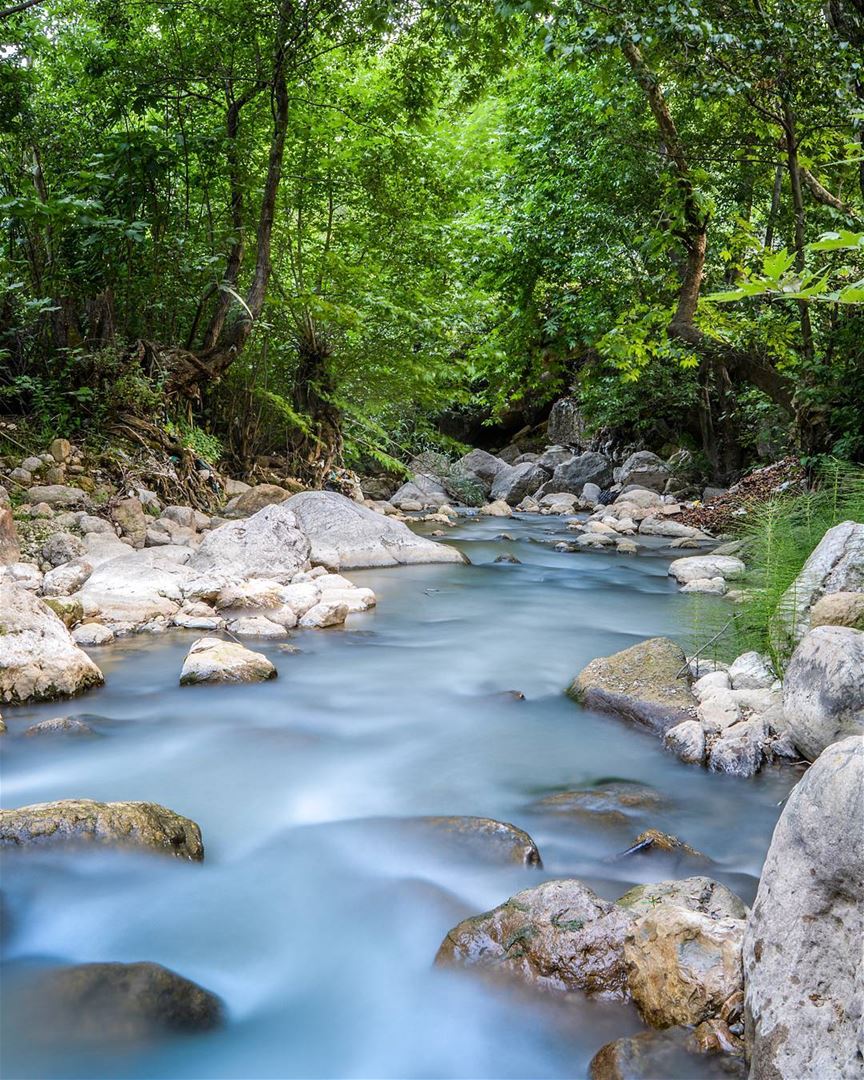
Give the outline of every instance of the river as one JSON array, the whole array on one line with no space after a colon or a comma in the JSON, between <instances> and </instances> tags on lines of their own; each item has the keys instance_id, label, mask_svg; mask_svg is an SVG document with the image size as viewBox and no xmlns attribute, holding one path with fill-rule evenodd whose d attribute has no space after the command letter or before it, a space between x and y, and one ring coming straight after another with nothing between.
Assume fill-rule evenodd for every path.
<instances>
[{"instance_id":1,"label":"river","mask_svg":"<svg viewBox=\"0 0 864 1080\"><path fill-rule=\"evenodd\" d=\"M607 861L640 830L539 813L530 805L545 794L614 778L650 784L669 801L649 822L682 838L718 862L712 871L749 901L793 772L770 769L747 781L680 764L654 737L614 718L582 710L562 693L584 663L653 635L681 633L693 602L667 578L668 554L556 553L551 543L569 535L559 518L522 516L518 520L466 519L446 536L471 558L471 566L444 565L349 573L378 594L378 609L351 617L345 630L296 632L297 654L253 643L275 661L279 679L255 686L178 687L179 668L195 632L133 638L93 653L107 675L105 687L72 702L6 711L10 733L2 739L3 803L6 807L69 797L160 802L200 823L207 853L203 865L116 852L6 854L2 883L8 919L2 990L14 996L17 974L45 961L152 960L170 967L224 997L230 1020L221 1032L117 1050L89 1051L42 1046L37 1016L30 1031L6 1024L1 1070L6 1078L380 1078L585 1077L590 1056L607 1040L642 1028L634 1011L625 1006L512 995L472 977L431 966L442 937L457 922L549 877L577 876L612 900L636 882L673 876L661 859ZM486 815L519 825L533 836L543 857L543 870L489 864L384 826L380 819L428 814ZM29 723L63 714L87 717L99 738L20 738ZM493 562L508 551L522 564ZM522 702L500 692L524 692Z\"/></svg>"}]
</instances>

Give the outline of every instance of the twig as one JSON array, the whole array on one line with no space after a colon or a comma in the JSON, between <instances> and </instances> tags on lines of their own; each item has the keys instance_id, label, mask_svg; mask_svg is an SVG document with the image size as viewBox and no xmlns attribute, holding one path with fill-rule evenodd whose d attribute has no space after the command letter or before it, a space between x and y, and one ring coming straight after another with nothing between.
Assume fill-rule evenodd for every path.
<instances>
[{"instance_id":1,"label":"twig","mask_svg":"<svg viewBox=\"0 0 864 1080\"><path fill-rule=\"evenodd\" d=\"M676 673L675 679L680 677L689 666L691 661L698 658L702 652L722 635L732 624L733 620L731 618L715 635L701 646L685 663Z\"/></svg>"}]
</instances>

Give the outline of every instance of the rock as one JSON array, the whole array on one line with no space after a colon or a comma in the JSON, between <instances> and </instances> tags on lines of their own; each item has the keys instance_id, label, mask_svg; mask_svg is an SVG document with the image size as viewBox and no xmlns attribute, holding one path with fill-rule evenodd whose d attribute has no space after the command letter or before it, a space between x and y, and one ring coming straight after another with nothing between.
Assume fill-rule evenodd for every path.
<instances>
[{"instance_id":1,"label":"rock","mask_svg":"<svg viewBox=\"0 0 864 1080\"><path fill-rule=\"evenodd\" d=\"M483 450L475 449L458 460L457 465L475 477L482 485L487 496L498 474L508 467L506 462Z\"/></svg>"},{"instance_id":2,"label":"rock","mask_svg":"<svg viewBox=\"0 0 864 1080\"><path fill-rule=\"evenodd\" d=\"M6 508L0 508L0 565L6 565L18 562L21 554L15 522L11 510Z\"/></svg>"},{"instance_id":3,"label":"rock","mask_svg":"<svg viewBox=\"0 0 864 1080\"><path fill-rule=\"evenodd\" d=\"M705 732L700 721L695 719L691 719L676 725L665 732L664 739L664 745L684 762L690 764L703 764L705 759Z\"/></svg>"},{"instance_id":4,"label":"rock","mask_svg":"<svg viewBox=\"0 0 864 1080\"><path fill-rule=\"evenodd\" d=\"M86 551L86 546L82 540L68 532L58 532L49 538L42 546L41 553L43 560L53 567L61 566L84 555Z\"/></svg>"},{"instance_id":5,"label":"rock","mask_svg":"<svg viewBox=\"0 0 864 1080\"><path fill-rule=\"evenodd\" d=\"M579 548L589 548L610 547L616 545L616 541L613 535L600 532L588 532L578 537L576 543Z\"/></svg>"},{"instance_id":6,"label":"rock","mask_svg":"<svg viewBox=\"0 0 864 1080\"><path fill-rule=\"evenodd\" d=\"M21 562L8 565L0 577L0 581L4 577L20 587L32 592L38 592L42 587L44 577L41 571L35 566L29 563Z\"/></svg>"},{"instance_id":7,"label":"rock","mask_svg":"<svg viewBox=\"0 0 864 1080\"><path fill-rule=\"evenodd\" d=\"M822 626L810 631L798 645L786 670L783 685L783 708L790 737L803 756L812 762L831 744L852 735L864 736L864 632L847 627Z\"/></svg>"},{"instance_id":8,"label":"rock","mask_svg":"<svg viewBox=\"0 0 864 1080\"><path fill-rule=\"evenodd\" d=\"M539 813L572 816L608 826L631 825L635 821L648 814L654 814L666 806L665 799L659 792L645 785L633 782L614 781L601 784L595 787L555 793L533 803L530 810Z\"/></svg>"},{"instance_id":9,"label":"rock","mask_svg":"<svg viewBox=\"0 0 864 1080\"><path fill-rule=\"evenodd\" d=\"M44 597L43 601L61 620L69 630L82 620L84 616L83 606L80 600L70 597Z\"/></svg>"},{"instance_id":10,"label":"rock","mask_svg":"<svg viewBox=\"0 0 864 1080\"><path fill-rule=\"evenodd\" d=\"M63 696L77 694L104 681L99 669L75 643L63 623L48 606L29 592L8 581L0 580L0 698L6 702L19 703L36 700L49 700Z\"/></svg>"},{"instance_id":11,"label":"rock","mask_svg":"<svg viewBox=\"0 0 864 1080\"><path fill-rule=\"evenodd\" d=\"M49 452L57 464L65 464L69 462L72 456L73 449L71 443L66 438L55 438L50 445Z\"/></svg>"},{"instance_id":12,"label":"rock","mask_svg":"<svg viewBox=\"0 0 864 1080\"><path fill-rule=\"evenodd\" d=\"M242 518L251 516L268 506L281 504L291 497L292 492L282 487L271 484L261 484L244 491L230 500L222 511L222 516L229 518Z\"/></svg>"},{"instance_id":13,"label":"rock","mask_svg":"<svg viewBox=\"0 0 864 1080\"><path fill-rule=\"evenodd\" d=\"M27 736L45 736L58 735L81 736L91 736L95 735L93 728L85 722L73 717L57 717L39 722L28 727L23 734Z\"/></svg>"},{"instance_id":14,"label":"rock","mask_svg":"<svg viewBox=\"0 0 864 1080\"><path fill-rule=\"evenodd\" d=\"M527 833L513 825L488 818L463 816L431 816L397 821L398 828L418 828L438 836L468 853L490 861L527 867L542 867L542 862L536 844Z\"/></svg>"},{"instance_id":15,"label":"rock","mask_svg":"<svg viewBox=\"0 0 864 1080\"><path fill-rule=\"evenodd\" d=\"M749 651L739 656L729 667L728 674L733 689L770 689L776 680L776 676L768 658L755 651Z\"/></svg>"},{"instance_id":16,"label":"rock","mask_svg":"<svg viewBox=\"0 0 864 1080\"><path fill-rule=\"evenodd\" d=\"M486 504L479 508L478 514L485 516L510 517L514 516L510 506L504 500L498 500Z\"/></svg>"},{"instance_id":17,"label":"rock","mask_svg":"<svg viewBox=\"0 0 864 1080\"><path fill-rule=\"evenodd\" d=\"M703 1080L746 1080L748 1068L741 1057L705 1057L693 1032L688 1029L676 1027L660 1031L648 1031L615 1040L603 1046L592 1059L589 1066L589 1080L670 1080L676 1078L687 1080L697 1077Z\"/></svg>"},{"instance_id":18,"label":"rock","mask_svg":"<svg viewBox=\"0 0 864 1080\"><path fill-rule=\"evenodd\" d=\"M696 539L708 539L706 534L695 528L676 521L647 517L642 520L639 526L640 534L657 536Z\"/></svg>"},{"instance_id":19,"label":"rock","mask_svg":"<svg viewBox=\"0 0 864 1080\"><path fill-rule=\"evenodd\" d=\"M673 855L688 862L706 865L711 864L712 860L677 837L653 828L649 828L638 835L628 849L614 857L616 860L637 855L660 852Z\"/></svg>"},{"instance_id":20,"label":"rock","mask_svg":"<svg viewBox=\"0 0 864 1080\"><path fill-rule=\"evenodd\" d=\"M251 485L242 481L230 478L225 478L223 482L223 487L225 494L231 498L251 490Z\"/></svg>"},{"instance_id":21,"label":"rock","mask_svg":"<svg viewBox=\"0 0 864 1080\"><path fill-rule=\"evenodd\" d=\"M0 846L18 847L57 846L102 846L127 847L151 850L195 861L202 861L204 853L200 830L196 823L158 804L145 802L114 802L106 803L83 799L71 799L27 806L11 810L0 810Z\"/></svg>"},{"instance_id":22,"label":"rock","mask_svg":"<svg viewBox=\"0 0 864 1080\"><path fill-rule=\"evenodd\" d=\"M497 564L521 564L521 560L509 553L505 553L497 556L493 561Z\"/></svg>"},{"instance_id":23,"label":"rock","mask_svg":"<svg viewBox=\"0 0 864 1080\"><path fill-rule=\"evenodd\" d=\"M616 551L622 554L632 555L637 554L638 550L637 544L631 540L621 539L615 543Z\"/></svg>"},{"instance_id":24,"label":"rock","mask_svg":"<svg viewBox=\"0 0 864 1080\"><path fill-rule=\"evenodd\" d=\"M157 548L132 551L124 545L125 554L98 564L78 592L83 602L92 604L100 611L103 621L124 630L137 628L155 618L169 618L177 611L183 598L184 587L191 574L183 561L189 556L186 551L170 548ZM88 556L94 557L91 548Z\"/></svg>"},{"instance_id":25,"label":"rock","mask_svg":"<svg viewBox=\"0 0 864 1080\"><path fill-rule=\"evenodd\" d=\"M551 477L539 492L539 496L554 492L567 492L581 496L586 483L594 484L602 489L608 487L612 481L612 465L610 459L601 453L589 452L576 456L556 467Z\"/></svg>"},{"instance_id":26,"label":"rock","mask_svg":"<svg viewBox=\"0 0 864 1080\"><path fill-rule=\"evenodd\" d=\"M53 568L44 575L42 586L43 594L47 597L67 596L79 590L93 572L93 565L84 558L74 560Z\"/></svg>"},{"instance_id":27,"label":"rock","mask_svg":"<svg viewBox=\"0 0 864 1080\"><path fill-rule=\"evenodd\" d=\"M436 964L478 968L491 973L518 978L536 987L557 990L579 990L588 995L623 1001L627 998L626 969L623 959L623 941L630 924L630 916L617 906L602 899L576 880L553 880L519 893L492 911L466 919L447 934L436 956Z\"/></svg>"},{"instance_id":28,"label":"rock","mask_svg":"<svg viewBox=\"0 0 864 1080\"><path fill-rule=\"evenodd\" d=\"M719 556L712 554L689 557L674 560L670 565L668 572L673 577L681 584L685 584L691 581L699 579L720 577L728 581L737 579L743 576L746 570L744 563L738 558L731 556Z\"/></svg>"},{"instance_id":29,"label":"rock","mask_svg":"<svg viewBox=\"0 0 864 1080\"><path fill-rule=\"evenodd\" d=\"M32 481L33 477L28 471L19 467L14 469L9 472L9 479L14 483L20 486L28 486Z\"/></svg>"},{"instance_id":30,"label":"rock","mask_svg":"<svg viewBox=\"0 0 864 1080\"><path fill-rule=\"evenodd\" d=\"M541 508L565 508L561 512L569 513L573 512L576 504L579 500L578 496L568 493L551 493L544 496L540 501Z\"/></svg>"},{"instance_id":31,"label":"rock","mask_svg":"<svg viewBox=\"0 0 864 1080\"><path fill-rule=\"evenodd\" d=\"M637 486L630 486L616 496L614 506L624 505L633 506L642 509L652 509L661 505L663 501L661 495L655 491Z\"/></svg>"},{"instance_id":32,"label":"rock","mask_svg":"<svg viewBox=\"0 0 864 1080\"><path fill-rule=\"evenodd\" d=\"M694 684L692 688L695 695L701 702L718 690L731 690L731 681L728 669L712 671L700 676Z\"/></svg>"},{"instance_id":33,"label":"rock","mask_svg":"<svg viewBox=\"0 0 864 1080\"><path fill-rule=\"evenodd\" d=\"M89 509L91 505L90 498L85 491L75 487L59 484L35 486L26 491L29 503L46 503L54 509Z\"/></svg>"},{"instance_id":34,"label":"rock","mask_svg":"<svg viewBox=\"0 0 864 1080\"><path fill-rule=\"evenodd\" d=\"M547 436L551 443L579 447L583 446L586 441L585 423L581 413L578 401L571 397L564 397L554 402L547 421Z\"/></svg>"},{"instance_id":35,"label":"rock","mask_svg":"<svg viewBox=\"0 0 864 1080\"><path fill-rule=\"evenodd\" d=\"M847 521L828 530L808 559L798 576L780 600L771 626L774 645L783 651L791 651L810 629L810 613L814 604L823 596L839 592L864 592L864 523Z\"/></svg>"},{"instance_id":36,"label":"rock","mask_svg":"<svg viewBox=\"0 0 864 1080\"><path fill-rule=\"evenodd\" d=\"M725 886L708 877L699 875L688 878L637 885L618 899L617 904L631 913L635 919L665 905L707 915L713 919L729 918L735 920L742 920L746 918L748 910L745 904Z\"/></svg>"},{"instance_id":37,"label":"rock","mask_svg":"<svg viewBox=\"0 0 864 1080\"><path fill-rule=\"evenodd\" d=\"M43 472L45 468L45 464L39 457L33 456L29 456L20 463L21 469L31 474L35 475Z\"/></svg>"},{"instance_id":38,"label":"rock","mask_svg":"<svg viewBox=\"0 0 864 1080\"><path fill-rule=\"evenodd\" d=\"M823 596L815 603L810 611L810 627L814 628L824 625L844 626L859 630L864 630L864 592L835 592Z\"/></svg>"},{"instance_id":39,"label":"rock","mask_svg":"<svg viewBox=\"0 0 864 1080\"><path fill-rule=\"evenodd\" d=\"M172 545L194 547L197 543L198 537L195 529L181 526L171 519L160 519L148 525L145 534L145 546L154 547Z\"/></svg>"},{"instance_id":40,"label":"rock","mask_svg":"<svg viewBox=\"0 0 864 1080\"><path fill-rule=\"evenodd\" d=\"M229 632L236 636L243 637L282 638L286 637L286 628L282 625L262 616L246 616L231 621L228 625Z\"/></svg>"},{"instance_id":41,"label":"rock","mask_svg":"<svg viewBox=\"0 0 864 1080\"><path fill-rule=\"evenodd\" d=\"M702 593L716 595L725 595L728 589L726 581L721 577L715 577L711 578L698 578L690 581L681 587L681 592L690 593Z\"/></svg>"},{"instance_id":42,"label":"rock","mask_svg":"<svg viewBox=\"0 0 864 1080\"><path fill-rule=\"evenodd\" d=\"M667 638L653 638L608 657L601 657L589 663L577 677L567 693L585 707L616 714L644 725L659 734L695 716L696 700L690 688L691 679L686 657L680 647Z\"/></svg>"},{"instance_id":43,"label":"rock","mask_svg":"<svg viewBox=\"0 0 864 1080\"><path fill-rule=\"evenodd\" d=\"M392 505L405 510L413 510L416 503L417 509L434 508L447 504L450 498L439 478L427 474L417 473L412 480L400 487L390 500Z\"/></svg>"},{"instance_id":44,"label":"rock","mask_svg":"<svg viewBox=\"0 0 864 1080\"><path fill-rule=\"evenodd\" d=\"M744 941L747 1040L751 1050L752 1076L783 1080L861 1077L860 1038L864 984L861 945L864 935L864 831L860 826L864 792L864 741L852 736L827 748L791 792L773 835Z\"/></svg>"},{"instance_id":45,"label":"rock","mask_svg":"<svg viewBox=\"0 0 864 1080\"><path fill-rule=\"evenodd\" d=\"M536 458L543 467L550 473L560 464L571 459L574 455L573 450L559 445L551 445L546 448L543 454Z\"/></svg>"},{"instance_id":46,"label":"rock","mask_svg":"<svg viewBox=\"0 0 864 1080\"><path fill-rule=\"evenodd\" d=\"M227 579L266 578L287 584L295 574L306 566L310 555L310 543L288 502L265 507L246 520L226 523L204 535L200 545L189 561L189 570L199 574L214 573ZM378 520L385 520L379 515L367 511ZM349 506L357 506L350 500L344 499Z\"/></svg>"},{"instance_id":47,"label":"rock","mask_svg":"<svg viewBox=\"0 0 864 1080\"><path fill-rule=\"evenodd\" d=\"M615 471L614 479L623 486L635 484L640 487L659 492L663 491L671 473L669 466L658 456L648 451L638 451L628 457L622 466Z\"/></svg>"},{"instance_id":48,"label":"rock","mask_svg":"<svg viewBox=\"0 0 864 1080\"><path fill-rule=\"evenodd\" d=\"M492 501L503 501L511 506L516 506L523 498L533 495L537 490L549 477L549 471L538 463L529 461L512 466L507 466L495 477L490 493Z\"/></svg>"},{"instance_id":49,"label":"rock","mask_svg":"<svg viewBox=\"0 0 864 1080\"><path fill-rule=\"evenodd\" d=\"M748 777L756 774L760 769L763 762L766 733L761 723L745 720L733 724L722 731L718 740L711 746L708 756L708 765L711 770L723 772L742 777Z\"/></svg>"},{"instance_id":50,"label":"rock","mask_svg":"<svg viewBox=\"0 0 864 1080\"><path fill-rule=\"evenodd\" d=\"M37 1040L67 1044L140 1043L157 1037L209 1031L223 1025L224 1008L220 999L197 984L156 963L137 962L133 963L91 963L40 971L24 983L21 1000L14 1006L23 1016L38 1017Z\"/></svg>"},{"instance_id":51,"label":"rock","mask_svg":"<svg viewBox=\"0 0 864 1080\"><path fill-rule=\"evenodd\" d=\"M681 537L671 541L669 547L676 550L683 549L700 549L700 540L686 537ZM712 579L699 579L702 580L714 580Z\"/></svg>"},{"instance_id":52,"label":"rock","mask_svg":"<svg viewBox=\"0 0 864 1080\"><path fill-rule=\"evenodd\" d=\"M266 656L252 651L239 644L212 637L204 637L193 643L184 662L180 678L180 685L191 685L205 683L240 682L240 683L265 681L276 677L276 669Z\"/></svg>"},{"instance_id":53,"label":"rock","mask_svg":"<svg viewBox=\"0 0 864 1080\"><path fill-rule=\"evenodd\" d=\"M81 647L96 647L109 644L114 641L114 634L111 629L97 622L83 622L72 631L73 640Z\"/></svg>"},{"instance_id":54,"label":"rock","mask_svg":"<svg viewBox=\"0 0 864 1080\"><path fill-rule=\"evenodd\" d=\"M299 620L299 626L303 628L311 628L318 629L343 624L348 614L348 606L339 600L328 597L324 597L317 603L307 610Z\"/></svg>"},{"instance_id":55,"label":"rock","mask_svg":"<svg viewBox=\"0 0 864 1080\"><path fill-rule=\"evenodd\" d=\"M128 538L134 548L142 548L144 545L150 520L146 514L139 499L131 497L119 501L111 510L111 517L114 523L119 527L121 534Z\"/></svg>"},{"instance_id":56,"label":"rock","mask_svg":"<svg viewBox=\"0 0 864 1080\"><path fill-rule=\"evenodd\" d=\"M584 502L593 506L599 502L602 492L600 487L595 483L586 483L583 487L581 494L581 498Z\"/></svg>"},{"instance_id":57,"label":"rock","mask_svg":"<svg viewBox=\"0 0 864 1080\"><path fill-rule=\"evenodd\" d=\"M464 563L468 561L456 548L415 535L404 523L381 515L335 492L318 491L296 494L280 511L287 509L295 515L299 527L309 540L311 561L333 570L430 563Z\"/></svg>"}]
</instances>

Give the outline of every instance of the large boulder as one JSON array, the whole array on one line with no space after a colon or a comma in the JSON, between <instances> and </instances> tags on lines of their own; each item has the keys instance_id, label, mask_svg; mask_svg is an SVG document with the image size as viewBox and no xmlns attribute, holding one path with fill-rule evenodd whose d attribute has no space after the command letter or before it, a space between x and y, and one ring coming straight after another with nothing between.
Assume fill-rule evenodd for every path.
<instances>
[{"instance_id":1,"label":"large boulder","mask_svg":"<svg viewBox=\"0 0 864 1080\"><path fill-rule=\"evenodd\" d=\"M134 630L154 619L169 618L180 608L185 584L191 575L185 564L189 554L186 549L166 548L151 548L133 551L124 545L127 554L106 561L96 566L81 588L78 595L86 607L98 608L102 620L122 630ZM88 561L92 561L92 554L88 554Z\"/></svg>"},{"instance_id":2,"label":"large boulder","mask_svg":"<svg viewBox=\"0 0 864 1080\"><path fill-rule=\"evenodd\" d=\"M13 703L50 699L79 693L104 681L101 671L75 643L63 622L44 602L9 580L0 580L0 700Z\"/></svg>"},{"instance_id":3,"label":"large boulder","mask_svg":"<svg viewBox=\"0 0 864 1080\"><path fill-rule=\"evenodd\" d=\"M10 810L0 810L0 846L19 847L107 846L150 850L194 861L201 861L205 855L200 830L196 823L161 805L145 802L116 802L106 803L83 799L71 799L26 806Z\"/></svg>"},{"instance_id":4,"label":"large boulder","mask_svg":"<svg viewBox=\"0 0 864 1080\"><path fill-rule=\"evenodd\" d=\"M864 741L852 736L826 749L790 794L772 838L744 941L747 1034L752 1056L752 1077L779 1080L834 1077L849 1080L862 1076L860 1037L864 1006L864 964L861 957L864 938L864 830L861 826L864 803Z\"/></svg>"},{"instance_id":5,"label":"large boulder","mask_svg":"<svg viewBox=\"0 0 864 1080\"><path fill-rule=\"evenodd\" d=\"M10 1005L11 1014L31 1025L36 1040L66 1044L83 1043L125 1042L137 1044L154 1037L209 1031L222 1025L224 1018L224 1006L218 997L197 984L158 964L146 962L124 963L102 963L83 964L40 971L26 980Z\"/></svg>"},{"instance_id":6,"label":"large boulder","mask_svg":"<svg viewBox=\"0 0 864 1080\"><path fill-rule=\"evenodd\" d=\"M780 600L771 627L774 645L782 651L791 651L810 628L810 613L815 603L823 596L839 592L864 592L864 523L846 521L828 530L810 556L798 576Z\"/></svg>"},{"instance_id":7,"label":"large boulder","mask_svg":"<svg viewBox=\"0 0 864 1080\"><path fill-rule=\"evenodd\" d=\"M449 966L468 966L519 979L539 988L562 990L579 990L589 995L621 1000L627 998L626 969L623 958L623 941L631 921L629 915L615 905L598 897L591 889L574 880L554 880L521 892L491 911L465 920L447 934L437 954L436 963Z\"/></svg>"},{"instance_id":8,"label":"large boulder","mask_svg":"<svg viewBox=\"0 0 864 1080\"><path fill-rule=\"evenodd\" d=\"M238 643L207 636L196 641L190 648L181 670L180 685L193 685L205 683L248 683L266 681L276 677L276 669L265 655L251 651Z\"/></svg>"},{"instance_id":9,"label":"large boulder","mask_svg":"<svg viewBox=\"0 0 864 1080\"><path fill-rule=\"evenodd\" d=\"M493 501L501 500L514 507L527 496L532 495L549 478L550 472L537 462L528 461L517 465L507 466L498 473L492 485L490 495Z\"/></svg>"},{"instance_id":10,"label":"large boulder","mask_svg":"<svg viewBox=\"0 0 864 1080\"><path fill-rule=\"evenodd\" d=\"M482 484L485 494L488 495L497 476L508 467L507 463L486 451L479 449L474 449L458 460L457 465L472 475Z\"/></svg>"},{"instance_id":11,"label":"large boulder","mask_svg":"<svg viewBox=\"0 0 864 1080\"><path fill-rule=\"evenodd\" d=\"M252 516L267 506L280 504L290 498L292 491L280 486L271 484L260 484L245 490L238 494L227 503L222 512L222 517L233 518L242 518Z\"/></svg>"},{"instance_id":12,"label":"large boulder","mask_svg":"<svg viewBox=\"0 0 864 1080\"><path fill-rule=\"evenodd\" d=\"M308 564L311 543L290 506L290 501L269 505L244 520L228 522L205 534L199 547L189 560L188 567L194 574L222 574L226 579L265 578L286 584ZM349 500L335 495L350 505L355 505ZM306 495L327 495L332 494L319 492Z\"/></svg>"},{"instance_id":13,"label":"large boulder","mask_svg":"<svg viewBox=\"0 0 864 1080\"><path fill-rule=\"evenodd\" d=\"M694 718L697 702L691 690L691 677L684 652L676 643L666 638L653 638L608 657L600 657L590 662L571 684L567 694L586 707L613 713L641 724L658 734L663 734L672 727Z\"/></svg>"},{"instance_id":14,"label":"large boulder","mask_svg":"<svg viewBox=\"0 0 864 1080\"><path fill-rule=\"evenodd\" d=\"M59 484L35 486L28 489L27 494L28 501L33 504L45 503L53 509L58 510L86 509L91 506L91 500L88 494L80 488Z\"/></svg>"},{"instance_id":15,"label":"large boulder","mask_svg":"<svg viewBox=\"0 0 864 1080\"><path fill-rule=\"evenodd\" d=\"M8 565L18 562L21 554L15 522L11 510L7 508L0 508L0 565Z\"/></svg>"},{"instance_id":16,"label":"large boulder","mask_svg":"<svg viewBox=\"0 0 864 1080\"><path fill-rule=\"evenodd\" d=\"M733 556L707 554L676 559L669 566L668 573L681 584L686 584L697 580L721 578L727 581L741 578L746 572L745 564L739 559Z\"/></svg>"},{"instance_id":17,"label":"large boulder","mask_svg":"<svg viewBox=\"0 0 864 1080\"><path fill-rule=\"evenodd\" d=\"M579 447L584 446L587 440L584 420L577 400L570 397L564 397L554 403L550 412L547 423L547 435L550 443Z\"/></svg>"},{"instance_id":18,"label":"large boulder","mask_svg":"<svg viewBox=\"0 0 864 1080\"><path fill-rule=\"evenodd\" d=\"M390 500L391 504L399 508L405 507L409 509L419 504L420 508L426 509L431 508L436 509L450 502L450 497L439 478L428 474L418 473L413 476L412 480L402 485L393 495Z\"/></svg>"},{"instance_id":19,"label":"large boulder","mask_svg":"<svg viewBox=\"0 0 864 1080\"><path fill-rule=\"evenodd\" d=\"M688 1080L697 1077L703 1080L746 1080L747 1069L742 1056L730 1057L710 1051L711 1056L707 1056L700 1038L701 1034L686 1028L675 1027L661 1031L648 1031L617 1039L604 1045L591 1060L589 1067L589 1080L671 1080L677 1078Z\"/></svg>"},{"instance_id":20,"label":"large boulder","mask_svg":"<svg viewBox=\"0 0 864 1080\"><path fill-rule=\"evenodd\" d=\"M830 745L851 735L864 736L864 632L842 626L821 626L810 631L796 648L785 673L783 688L783 707L788 732L795 745L807 759L813 761Z\"/></svg>"},{"instance_id":21,"label":"large boulder","mask_svg":"<svg viewBox=\"0 0 864 1080\"><path fill-rule=\"evenodd\" d=\"M810 628L826 625L845 626L864 631L864 592L847 592L843 591L824 595L814 604L810 611Z\"/></svg>"},{"instance_id":22,"label":"large boulder","mask_svg":"<svg viewBox=\"0 0 864 1080\"><path fill-rule=\"evenodd\" d=\"M554 492L564 492L580 495L587 483L594 484L603 489L611 485L613 472L611 460L603 454L594 452L588 452L575 456L557 465L551 477L538 492L538 497Z\"/></svg>"},{"instance_id":23,"label":"large boulder","mask_svg":"<svg viewBox=\"0 0 864 1080\"><path fill-rule=\"evenodd\" d=\"M295 516L298 526L309 540L311 561L335 570L431 563L464 563L468 561L456 548L415 535L404 523L382 515L335 492L318 491L300 493L292 498L281 511L287 510Z\"/></svg>"},{"instance_id":24,"label":"large boulder","mask_svg":"<svg viewBox=\"0 0 864 1080\"><path fill-rule=\"evenodd\" d=\"M625 461L621 467L615 470L614 479L623 486L632 485L662 493L671 475L671 469L664 461L655 454L648 451L639 451L630 455Z\"/></svg>"}]
</instances>

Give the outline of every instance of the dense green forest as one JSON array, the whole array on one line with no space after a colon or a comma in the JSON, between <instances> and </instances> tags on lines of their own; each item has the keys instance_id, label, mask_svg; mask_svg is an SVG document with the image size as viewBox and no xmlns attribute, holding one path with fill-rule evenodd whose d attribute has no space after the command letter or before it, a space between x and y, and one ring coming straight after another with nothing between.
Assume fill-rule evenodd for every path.
<instances>
[{"instance_id":1,"label":"dense green forest","mask_svg":"<svg viewBox=\"0 0 864 1080\"><path fill-rule=\"evenodd\" d=\"M864 459L862 330L864 166L864 4L859 0L679 0L647 5L628 0L503 3L437 0L162 0L26 0L0 11L0 275L0 413L23 416L38 436L129 437L156 445L178 439L202 456L247 468L261 455L284 455L293 474L315 483L336 463L375 471L428 449L456 450L455 442L499 447L564 393L573 393L595 438L659 451L690 447L707 477L728 480L748 464L795 450L809 462L823 455Z\"/></svg>"}]
</instances>

